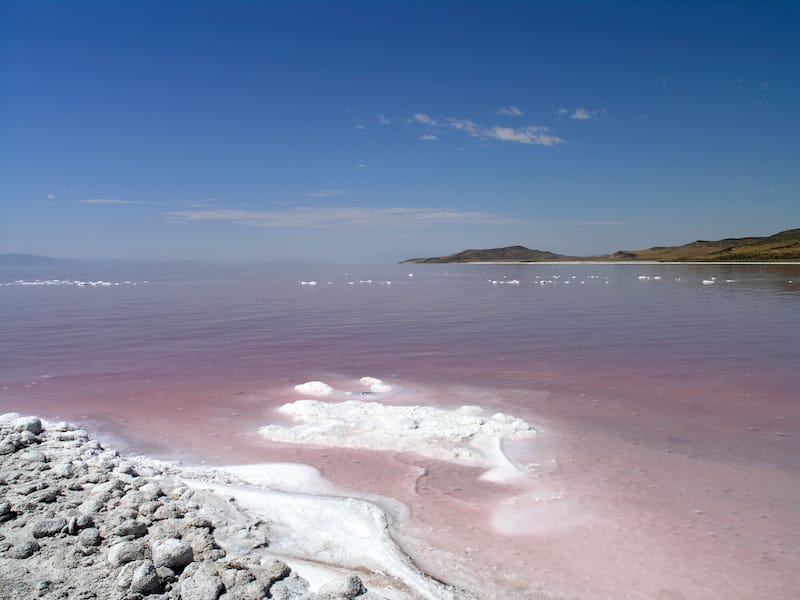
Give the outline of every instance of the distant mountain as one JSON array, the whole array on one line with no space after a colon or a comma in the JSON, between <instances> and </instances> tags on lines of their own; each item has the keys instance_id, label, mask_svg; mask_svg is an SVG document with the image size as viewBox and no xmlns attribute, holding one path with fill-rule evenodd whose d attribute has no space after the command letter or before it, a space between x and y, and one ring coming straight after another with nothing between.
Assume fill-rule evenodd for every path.
<instances>
[{"instance_id":1,"label":"distant mountain","mask_svg":"<svg viewBox=\"0 0 800 600\"><path fill-rule=\"evenodd\" d=\"M470 249L444 257L414 258L403 261L405 263L458 263L481 262L536 262L547 261L570 260L568 257L550 252L527 248L523 246L517 245L508 247L489 249Z\"/></svg>"},{"instance_id":2,"label":"distant mountain","mask_svg":"<svg viewBox=\"0 0 800 600\"><path fill-rule=\"evenodd\" d=\"M25 254L12 253L8 254L0 254L0 266L11 266L15 267L38 266L63 265L76 262L84 262L73 259L65 259Z\"/></svg>"},{"instance_id":3,"label":"distant mountain","mask_svg":"<svg viewBox=\"0 0 800 600\"><path fill-rule=\"evenodd\" d=\"M583 261L591 262L622 261L697 262L710 261L714 262L735 261L751 262L770 261L800 261L800 229L792 229L766 237L731 238L715 241L700 240L681 246L658 246L642 250L621 250L612 254L586 257L561 255L545 251L529 249L523 246L514 246L490 249L473 249L442 257L418 258L409 259L401 262L408 263L461 263L484 262L538 262Z\"/></svg>"}]
</instances>

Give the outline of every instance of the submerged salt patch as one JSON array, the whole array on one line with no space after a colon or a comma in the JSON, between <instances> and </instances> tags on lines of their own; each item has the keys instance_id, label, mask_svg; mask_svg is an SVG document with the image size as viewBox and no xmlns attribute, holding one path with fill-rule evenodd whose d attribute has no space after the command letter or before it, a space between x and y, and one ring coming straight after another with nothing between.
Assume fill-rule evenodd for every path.
<instances>
[{"instance_id":1,"label":"submerged salt patch","mask_svg":"<svg viewBox=\"0 0 800 600\"><path fill-rule=\"evenodd\" d=\"M495 461L489 460L479 449L469 446L478 435L530 435L536 432L526 421L499 413L493 416L485 415L481 407L467 406L452 411L428 406L389 406L374 402L351 400L339 403L326 403L314 400L302 400L284 405L278 410L294 417L299 423L293 426L267 425L259 430L261 435L273 441L312 444L334 447L412 452L435 459L493 466Z\"/></svg>"},{"instance_id":2,"label":"submerged salt patch","mask_svg":"<svg viewBox=\"0 0 800 600\"><path fill-rule=\"evenodd\" d=\"M294 386L294 388L298 393L319 396L323 396L331 394L333 392L333 388L329 385L320 381L310 381L305 383Z\"/></svg>"}]
</instances>

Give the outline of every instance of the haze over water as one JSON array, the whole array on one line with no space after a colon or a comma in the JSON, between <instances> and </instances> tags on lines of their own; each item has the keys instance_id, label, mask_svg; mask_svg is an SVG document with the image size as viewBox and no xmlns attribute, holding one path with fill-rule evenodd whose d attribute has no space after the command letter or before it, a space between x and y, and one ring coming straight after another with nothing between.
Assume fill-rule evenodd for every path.
<instances>
[{"instance_id":1,"label":"haze over water","mask_svg":"<svg viewBox=\"0 0 800 600\"><path fill-rule=\"evenodd\" d=\"M312 464L336 484L354 491L396 497L410 508L410 519L399 527L397 538L427 572L486 597L623 598L791 598L800 584L800 265L536 265L242 266L90 266L67 270L41 267L3 273L0 291L0 409L79 422L119 448L163 458L226 464L292 460ZM472 404L523 418L541 431L534 439L505 445L515 463L531 465L528 483L516 485L481 481L474 470L403 454L281 446L258 438L258 426L287 420L273 409L300 398L293 385L319 379L346 391L365 375L379 377L396 388L385 402L451 407ZM70 284L21 285L38 280L72 280ZM76 285L73 280L110 282L110 286Z\"/></svg>"}]
</instances>

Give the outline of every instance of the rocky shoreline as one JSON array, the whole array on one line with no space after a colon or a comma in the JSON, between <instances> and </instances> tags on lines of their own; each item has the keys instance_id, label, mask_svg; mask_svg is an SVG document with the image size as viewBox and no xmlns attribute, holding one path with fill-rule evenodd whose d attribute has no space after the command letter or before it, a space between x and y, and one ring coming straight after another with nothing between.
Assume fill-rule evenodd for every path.
<instances>
[{"instance_id":1,"label":"rocky shoreline","mask_svg":"<svg viewBox=\"0 0 800 600\"><path fill-rule=\"evenodd\" d=\"M40 419L11 413L0 416L0 598L76 599L259 600L266 598L281 600L378 600L383 597L367 590L357 574L344 572L312 590L310 585L283 561L269 555L270 524L252 516L234 500L185 484L176 468L161 462L125 458L90 438L87 432L64 423L44 425Z\"/></svg>"}]
</instances>

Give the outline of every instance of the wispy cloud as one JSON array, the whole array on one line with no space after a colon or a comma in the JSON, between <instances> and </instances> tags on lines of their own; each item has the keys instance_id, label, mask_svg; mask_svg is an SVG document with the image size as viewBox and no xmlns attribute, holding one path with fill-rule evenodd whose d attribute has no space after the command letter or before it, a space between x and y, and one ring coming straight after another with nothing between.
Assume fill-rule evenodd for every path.
<instances>
[{"instance_id":1,"label":"wispy cloud","mask_svg":"<svg viewBox=\"0 0 800 600\"><path fill-rule=\"evenodd\" d=\"M524 115L524 111L517 107L512 105L500 108L496 111L498 115L510 116L515 117Z\"/></svg>"},{"instance_id":2,"label":"wispy cloud","mask_svg":"<svg viewBox=\"0 0 800 600\"><path fill-rule=\"evenodd\" d=\"M365 169L369 166L366 163L360 162L355 164L356 167L361 169Z\"/></svg>"},{"instance_id":3,"label":"wispy cloud","mask_svg":"<svg viewBox=\"0 0 800 600\"><path fill-rule=\"evenodd\" d=\"M84 204L101 205L125 205L142 204L146 203L142 201L131 200L115 199L85 199L80 202Z\"/></svg>"},{"instance_id":4,"label":"wispy cloud","mask_svg":"<svg viewBox=\"0 0 800 600\"><path fill-rule=\"evenodd\" d=\"M392 120L388 117L382 113L378 115L378 123L381 125L388 125L392 124Z\"/></svg>"},{"instance_id":5,"label":"wispy cloud","mask_svg":"<svg viewBox=\"0 0 800 600\"><path fill-rule=\"evenodd\" d=\"M318 191L312 192L308 192L307 195L308 197L317 198L326 198L331 197L348 195L350 193L348 190L336 189L326 189Z\"/></svg>"},{"instance_id":6,"label":"wispy cloud","mask_svg":"<svg viewBox=\"0 0 800 600\"><path fill-rule=\"evenodd\" d=\"M562 143L564 142L560 137L548 134L545 127L531 126L517 129L506 127L494 127L489 130L484 131L484 136L501 141L513 142L523 144L531 144L549 146Z\"/></svg>"},{"instance_id":7,"label":"wispy cloud","mask_svg":"<svg viewBox=\"0 0 800 600\"><path fill-rule=\"evenodd\" d=\"M47 195L46 195L48 199L53 200L57 199L56 198L56 195L48 193Z\"/></svg>"},{"instance_id":8,"label":"wispy cloud","mask_svg":"<svg viewBox=\"0 0 800 600\"><path fill-rule=\"evenodd\" d=\"M423 113L415 113L412 117L412 121L415 122L420 123L431 126L438 126L438 122L433 118L427 114Z\"/></svg>"},{"instance_id":9,"label":"wispy cloud","mask_svg":"<svg viewBox=\"0 0 800 600\"><path fill-rule=\"evenodd\" d=\"M423 113L416 113L412 122L424 124L439 132L450 130L462 133L483 140L489 140L530 145L542 145L549 146L564 143L564 139L550 133L548 128L544 126L505 127L501 126L484 126L471 119L454 118L450 117L441 119L435 119ZM434 134L429 132L419 138L426 141L438 139Z\"/></svg>"},{"instance_id":10,"label":"wispy cloud","mask_svg":"<svg viewBox=\"0 0 800 600\"><path fill-rule=\"evenodd\" d=\"M434 141L438 140L438 136L431 134L425 134L419 137L419 139L423 141Z\"/></svg>"},{"instance_id":11,"label":"wispy cloud","mask_svg":"<svg viewBox=\"0 0 800 600\"><path fill-rule=\"evenodd\" d=\"M588 109L581 107L571 109L562 107L558 109L557 114L560 118L568 117L574 120L588 120L593 118L606 112L605 108L599 109Z\"/></svg>"},{"instance_id":12,"label":"wispy cloud","mask_svg":"<svg viewBox=\"0 0 800 600\"><path fill-rule=\"evenodd\" d=\"M254 226L258 227L323 229L381 225L404 226L418 226L428 224L499 224L522 223L522 219L503 217L491 213L475 211L464 211L446 208L411 208L401 207L381 208L359 207L333 207L327 208L299 207L294 209L278 211L226 210L172 211L164 215L173 223L198 222L228 222L240 225Z\"/></svg>"},{"instance_id":13,"label":"wispy cloud","mask_svg":"<svg viewBox=\"0 0 800 600\"><path fill-rule=\"evenodd\" d=\"M361 124L357 124L355 128L358 130L366 130L367 128L365 125Z\"/></svg>"}]
</instances>

